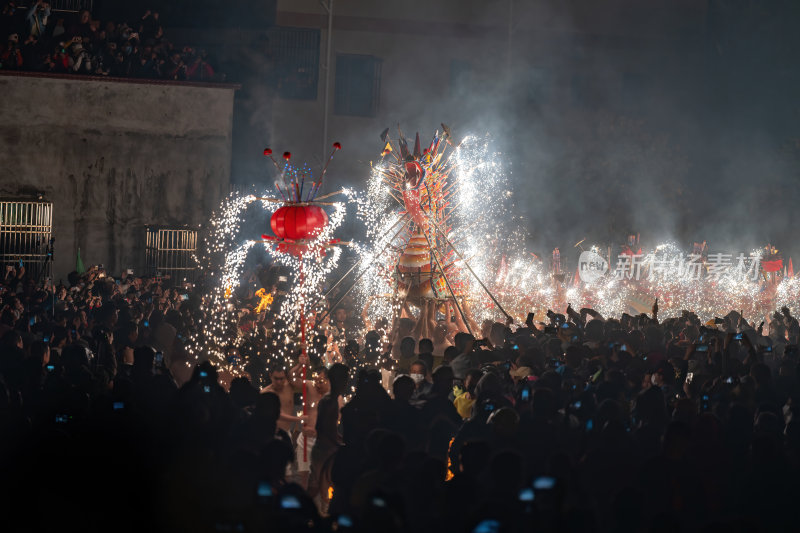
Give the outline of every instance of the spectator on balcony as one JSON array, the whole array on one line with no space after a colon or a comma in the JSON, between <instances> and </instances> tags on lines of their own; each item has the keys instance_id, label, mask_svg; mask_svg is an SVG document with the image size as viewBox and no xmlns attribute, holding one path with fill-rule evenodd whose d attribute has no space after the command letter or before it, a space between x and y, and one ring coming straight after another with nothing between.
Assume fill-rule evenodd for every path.
<instances>
[{"instance_id":1,"label":"spectator on balcony","mask_svg":"<svg viewBox=\"0 0 800 533\"><path fill-rule=\"evenodd\" d=\"M153 47L145 46L136 64L135 72L131 73L136 77L148 79L158 79L162 77L161 72L161 66L163 65L164 61L159 58L157 53L152 50Z\"/></svg>"},{"instance_id":2,"label":"spectator on balcony","mask_svg":"<svg viewBox=\"0 0 800 533\"><path fill-rule=\"evenodd\" d=\"M3 69L20 69L23 65L23 59L19 43L19 34L13 33L8 36L7 42L0 52L0 64Z\"/></svg>"},{"instance_id":3,"label":"spectator on balcony","mask_svg":"<svg viewBox=\"0 0 800 533\"><path fill-rule=\"evenodd\" d=\"M49 37L54 40L60 38L66 33L65 22L65 18L58 18L53 26L50 27L48 33Z\"/></svg>"},{"instance_id":4,"label":"spectator on balcony","mask_svg":"<svg viewBox=\"0 0 800 533\"><path fill-rule=\"evenodd\" d=\"M173 53L170 57L169 61L165 64L165 73L167 78L173 80L186 80L187 76L186 75L187 68L180 54L178 53Z\"/></svg>"},{"instance_id":5,"label":"spectator on balcony","mask_svg":"<svg viewBox=\"0 0 800 533\"><path fill-rule=\"evenodd\" d=\"M69 46L69 63L71 71L75 73L81 73L88 74L92 72L91 55L87 48L83 47L82 38L75 36Z\"/></svg>"},{"instance_id":6,"label":"spectator on balcony","mask_svg":"<svg viewBox=\"0 0 800 533\"><path fill-rule=\"evenodd\" d=\"M34 70L38 71L43 70L43 61L44 57L42 53L42 47L36 37L31 33L25 40L21 48L23 63L26 69Z\"/></svg>"},{"instance_id":7,"label":"spectator on balcony","mask_svg":"<svg viewBox=\"0 0 800 533\"><path fill-rule=\"evenodd\" d=\"M104 44L102 48L98 50L98 56L99 54L101 64L103 65L105 69L110 69L114 61L116 54L118 50L116 41L109 41Z\"/></svg>"},{"instance_id":8,"label":"spectator on balcony","mask_svg":"<svg viewBox=\"0 0 800 533\"><path fill-rule=\"evenodd\" d=\"M160 46L168 43L166 41L164 38L164 32L163 27L159 26L156 30L155 34L152 36L147 38L146 41L153 46Z\"/></svg>"},{"instance_id":9,"label":"spectator on balcony","mask_svg":"<svg viewBox=\"0 0 800 533\"><path fill-rule=\"evenodd\" d=\"M116 51L114 54L112 63L108 66L109 75L115 77L124 77L128 76L129 70L129 64L126 60L124 54L120 51Z\"/></svg>"},{"instance_id":10,"label":"spectator on balcony","mask_svg":"<svg viewBox=\"0 0 800 533\"><path fill-rule=\"evenodd\" d=\"M125 56L127 60L131 61L138 57L140 54L138 45L139 43L137 34L132 33L130 37L121 43L121 50Z\"/></svg>"},{"instance_id":11,"label":"spectator on balcony","mask_svg":"<svg viewBox=\"0 0 800 533\"><path fill-rule=\"evenodd\" d=\"M222 78L209 63L207 52L187 46L178 47L165 38L158 12L149 11L131 27L125 22L116 23L93 20L88 10L83 10L75 17L52 19L48 0L30 0L36 3L21 12L13 1L4 4L0 17L0 27L10 31L0 33L0 39L11 34L8 44L0 45L0 68L55 73L76 73L152 79L210 81Z\"/></svg>"},{"instance_id":12,"label":"spectator on balcony","mask_svg":"<svg viewBox=\"0 0 800 533\"><path fill-rule=\"evenodd\" d=\"M69 69L69 58L62 43L59 43L54 46L53 53L45 59L44 68L47 72L58 73L66 73Z\"/></svg>"},{"instance_id":13,"label":"spectator on balcony","mask_svg":"<svg viewBox=\"0 0 800 533\"><path fill-rule=\"evenodd\" d=\"M94 20L91 21L89 26L92 34L90 42L93 44L101 42L105 40L105 30L101 28L101 24L100 21Z\"/></svg>"},{"instance_id":14,"label":"spectator on balcony","mask_svg":"<svg viewBox=\"0 0 800 533\"><path fill-rule=\"evenodd\" d=\"M143 40L147 40L154 37L160 27L159 13L158 11L152 12L148 9L141 19L139 27L139 32Z\"/></svg>"},{"instance_id":15,"label":"spectator on balcony","mask_svg":"<svg viewBox=\"0 0 800 533\"><path fill-rule=\"evenodd\" d=\"M49 3L42 0L37 0L35 4L33 4L27 14L26 19L28 22L30 35L38 39L45 35L47 23L51 12Z\"/></svg>"},{"instance_id":16,"label":"spectator on balcony","mask_svg":"<svg viewBox=\"0 0 800 533\"><path fill-rule=\"evenodd\" d=\"M200 50L186 70L186 76L188 80L197 81L210 81L214 79L214 71L210 64L207 61L207 52L204 50Z\"/></svg>"},{"instance_id":17,"label":"spectator on balcony","mask_svg":"<svg viewBox=\"0 0 800 533\"><path fill-rule=\"evenodd\" d=\"M67 32L67 37L72 38L78 36L84 39L91 39L93 32L90 24L91 20L91 13L87 10L81 10L77 22L70 26Z\"/></svg>"},{"instance_id":18,"label":"spectator on balcony","mask_svg":"<svg viewBox=\"0 0 800 533\"><path fill-rule=\"evenodd\" d=\"M117 24L113 21L107 21L105 24L104 28L103 28L106 34L108 41L118 41Z\"/></svg>"},{"instance_id":19,"label":"spectator on balcony","mask_svg":"<svg viewBox=\"0 0 800 533\"><path fill-rule=\"evenodd\" d=\"M128 26L126 22L123 22L117 25L116 35L116 39L120 42L129 40L136 32L129 26Z\"/></svg>"},{"instance_id":20,"label":"spectator on balcony","mask_svg":"<svg viewBox=\"0 0 800 533\"><path fill-rule=\"evenodd\" d=\"M95 75L105 76L109 75L111 62L114 58L107 58L105 52L105 46L101 47L94 47L91 60L93 69ZM111 59L108 62L107 59Z\"/></svg>"}]
</instances>

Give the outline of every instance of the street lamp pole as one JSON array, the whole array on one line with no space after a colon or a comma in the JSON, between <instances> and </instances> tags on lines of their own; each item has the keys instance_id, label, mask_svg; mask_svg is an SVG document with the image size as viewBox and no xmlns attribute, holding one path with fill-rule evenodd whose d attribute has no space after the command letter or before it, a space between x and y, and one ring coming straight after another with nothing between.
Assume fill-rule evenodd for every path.
<instances>
[{"instance_id":1,"label":"street lamp pole","mask_svg":"<svg viewBox=\"0 0 800 533\"><path fill-rule=\"evenodd\" d=\"M325 69L324 90L323 125L322 132L322 157L323 165L328 155L329 148L328 143L328 124L330 97L330 91L329 87L331 67L332 41L333 17L333 4L334 0L328 0L324 3L323 0L319 0L324 9L327 11L328 19Z\"/></svg>"}]
</instances>

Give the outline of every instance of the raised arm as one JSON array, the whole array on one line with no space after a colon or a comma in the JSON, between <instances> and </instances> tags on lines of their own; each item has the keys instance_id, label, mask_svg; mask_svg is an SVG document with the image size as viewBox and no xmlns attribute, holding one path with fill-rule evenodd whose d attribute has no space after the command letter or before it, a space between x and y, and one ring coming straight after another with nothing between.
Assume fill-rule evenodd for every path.
<instances>
[{"instance_id":1,"label":"raised arm","mask_svg":"<svg viewBox=\"0 0 800 533\"><path fill-rule=\"evenodd\" d=\"M577 312L572 308L571 303L568 303L568 306L566 310L566 314L575 324L579 326L583 326L585 317Z\"/></svg>"},{"instance_id":2,"label":"raised arm","mask_svg":"<svg viewBox=\"0 0 800 533\"><path fill-rule=\"evenodd\" d=\"M446 299L445 304L445 322L447 330L447 338L450 342L454 342L454 338L455 334L459 332L458 325L453 319L453 307L451 301Z\"/></svg>"},{"instance_id":3,"label":"raised arm","mask_svg":"<svg viewBox=\"0 0 800 533\"><path fill-rule=\"evenodd\" d=\"M437 322L436 318L437 314L437 301L431 300L429 303L429 310L427 318L427 324L428 330L426 333L426 337L432 337L435 330L437 326Z\"/></svg>"},{"instance_id":4,"label":"raised arm","mask_svg":"<svg viewBox=\"0 0 800 533\"><path fill-rule=\"evenodd\" d=\"M583 308L579 311L585 323L585 319L586 315L590 316L594 319L604 320L603 316L600 313L593 309L589 308Z\"/></svg>"},{"instance_id":5,"label":"raised arm","mask_svg":"<svg viewBox=\"0 0 800 533\"><path fill-rule=\"evenodd\" d=\"M459 312L457 307L453 301L453 315L455 320L455 324L458 332L469 332L461 312ZM461 309L463 312L463 305Z\"/></svg>"},{"instance_id":6,"label":"raised arm","mask_svg":"<svg viewBox=\"0 0 800 533\"><path fill-rule=\"evenodd\" d=\"M415 326L412 332L412 336L418 340L423 337L421 336L424 334L426 321L427 321L427 304L422 304L420 307L420 313L419 317L416 322ZM410 316L413 317L413 315Z\"/></svg>"},{"instance_id":7,"label":"raised arm","mask_svg":"<svg viewBox=\"0 0 800 533\"><path fill-rule=\"evenodd\" d=\"M469 329L465 329L465 331L471 330L473 333L481 331L477 323L473 317L466 298L463 298L461 304L469 326Z\"/></svg>"}]
</instances>

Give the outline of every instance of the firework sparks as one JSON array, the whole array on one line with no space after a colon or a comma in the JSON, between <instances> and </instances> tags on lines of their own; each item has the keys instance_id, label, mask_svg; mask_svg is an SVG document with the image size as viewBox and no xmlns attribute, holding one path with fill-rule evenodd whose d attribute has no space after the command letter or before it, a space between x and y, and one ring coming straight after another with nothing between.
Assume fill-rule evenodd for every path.
<instances>
[{"instance_id":1,"label":"firework sparks","mask_svg":"<svg viewBox=\"0 0 800 533\"><path fill-rule=\"evenodd\" d=\"M507 219L507 185L500 154L491 151L489 139L469 136L448 152L451 140L447 131L443 135L435 134L429 148L422 152L417 138L413 158L401 137L397 150L389 140L381 162L373 166L365 197L356 199L358 218L365 223L368 243L356 247L360 260L357 299L362 306L367 306L367 314L373 323L382 318L394 316L402 303L397 300L424 298L438 300L455 299L474 302L475 319L499 316L499 311L479 281L491 277L493 266L487 256L493 247L507 241L495 221ZM401 274L410 270L403 264L414 253L419 266L410 267L414 274ZM394 158L398 150L404 159Z\"/></svg>"},{"instance_id":2,"label":"firework sparks","mask_svg":"<svg viewBox=\"0 0 800 533\"><path fill-rule=\"evenodd\" d=\"M278 250L275 242L250 239L242 241L241 227L248 214L248 208L258 200L263 210L269 214L277 208L277 204L265 196L231 194L223 203L217 214L210 222L205 244L206 255L199 261L212 282L211 287L201 300L204 316L199 325L199 332L190 338L189 352L196 358L207 356L219 364L226 365L226 346L241 346L248 339L238 327L239 318L248 311L239 308L232 300L236 291L241 285L241 276L245 261L255 245L262 242L273 263L285 266L297 275L279 310L279 316L285 325L273 331L271 345L265 348L266 359L274 358L284 361L294 348L301 309L317 299L319 288L338 264L342 253L342 248L330 245L338 242L332 235L342 223L346 214L346 202L329 202L332 213L328 217L328 222L314 237L304 244L304 253L298 257ZM287 165L283 171L295 191L296 199L302 195L311 198L319 192L318 183L305 195L299 184L305 180L296 176L297 172ZM264 292L260 297L260 304L252 313L262 312L266 295L272 304L272 296ZM342 190L347 199L355 199L355 194L349 190Z\"/></svg>"}]
</instances>

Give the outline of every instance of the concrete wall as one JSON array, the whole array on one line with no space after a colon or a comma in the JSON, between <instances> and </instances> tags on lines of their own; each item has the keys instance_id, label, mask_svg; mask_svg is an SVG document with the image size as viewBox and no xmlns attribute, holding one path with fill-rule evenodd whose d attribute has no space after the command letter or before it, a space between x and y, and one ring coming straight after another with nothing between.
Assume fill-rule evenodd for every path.
<instances>
[{"instance_id":1,"label":"concrete wall","mask_svg":"<svg viewBox=\"0 0 800 533\"><path fill-rule=\"evenodd\" d=\"M144 225L155 224L197 226L205 220L227 191L230 178L233 100L236 86L116 81L68 77L46 77L0 74L0 198L16 198L38 191L54 204L54 277L59 280L74 268L78 246L85 264L103 263L113 273L129 267L140 270L144 267Z\"/></svg>"}]
</instances>

